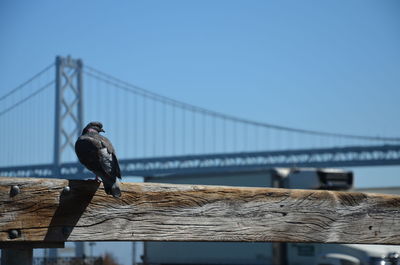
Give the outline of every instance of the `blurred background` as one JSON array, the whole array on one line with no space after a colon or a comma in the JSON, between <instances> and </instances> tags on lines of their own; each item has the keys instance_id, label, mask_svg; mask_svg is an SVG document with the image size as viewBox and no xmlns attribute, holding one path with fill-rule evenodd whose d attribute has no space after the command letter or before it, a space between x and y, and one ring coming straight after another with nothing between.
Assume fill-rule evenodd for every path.
<instances>
[{"instance_id":1,"label":"blurred background","mask_svg":"<svg viewBox=\"0 0 400 265\"><path fill-rule=\"evenodd\" d=\"M397 193L400 185L400 126L398 122L400 90L400 3L396 1L223 1L1 1L0 6L0 147L0 176L19 176L80 178L93 177L89 172L82 173L72 147L83 126L93 120L102 122L108 138L113 142L124 171L124 181L176 181L161 176L187 175L194 178L180 179L180 183L208 183L205 179L218 173L218 183L236 185L225 178L229 171L239 172L245 168L247 173L276 167L295 168L299 167L334 168L353 173L354 181L347 188ZM107 251L112 253L119 264L143 263L144 244L97 242L78 246L86 256L101 256ZM35 250L36 257L76 255L75 244L69 243L64 250ZM257 182L244 175L240 185L255 186ZM269 264L267 260L258 258L257 264ZM304 254L312 248L303 248Z\"/></svg>"}]
</instances>

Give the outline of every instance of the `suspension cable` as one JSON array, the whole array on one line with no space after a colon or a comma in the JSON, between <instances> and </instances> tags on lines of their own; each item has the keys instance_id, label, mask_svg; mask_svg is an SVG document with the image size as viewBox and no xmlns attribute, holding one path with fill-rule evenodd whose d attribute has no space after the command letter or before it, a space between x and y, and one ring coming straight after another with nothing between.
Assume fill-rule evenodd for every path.
<instances>
[{"instance_id":1,"label":"suspension cable","mask_svg":"<svg viewBox=\"0 0 400 265\"><path fill-rule=\"evenodd\" d=\"M20 100L11 106L0 112L0 117L4 115L13 109L27 101L37 95L43 91L47 88L55 83L55 81L53 80L33 92L26 97Z\"/></svg>"},{"instance_id":2,"label":"suspension cable","mask_svg":"<svg viewBox=\"0 0 400 265\"><path fill-rule=\"evenodd\" d=\"M254 121L247 119L237 117L210 110L190 104L164 96L150 91L135 85L129 83L91 67L86 65L86 68L93 72L85 71L85 73L95 78L111 84L121 89L150 98L151 99L170 104L170 105L191 111L219 118L254 126L255 126L284 131L294 132L303 134L323 136L338 137L353 139L373 141L385 141L400 142L400 137L388 137L372 136L348 134L324 132L323 131L309 130L289 127Z\"/></svg>"},{"instance_id":3,"label":"suspension cable","mask_svg":"<svg viewBox=\"0 0 400 265\"><path fill-rule=\"evenodd\" d=\"M52 63L36 74L32 77L21 84L8 92L2 96L0 97L0 101L4 100L5 99L13 94L17 91L19 90L35 79L37 78L50 69L55 65Z\"/></svg>"}]
</instances>

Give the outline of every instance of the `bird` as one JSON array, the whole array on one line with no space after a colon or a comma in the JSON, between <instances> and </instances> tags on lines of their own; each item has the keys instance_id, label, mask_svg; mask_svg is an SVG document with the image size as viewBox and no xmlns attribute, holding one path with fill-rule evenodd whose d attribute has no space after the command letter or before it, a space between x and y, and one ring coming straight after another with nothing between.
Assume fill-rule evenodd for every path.
<instances>
[{"instance_id":1,"label":"bird","mask_svg":"<svg viewBox=\"0 0 400 265\"><path fill-rule=\"evenodd\" d=\"M100 176L106 193L115 197L120 197L121 193L118 179L121 179L121 173L118 160L113 146L109 139L99 133L104 132L102 123L100 122L92 121L86 125L81 134L78 138L75 144L75 152L80 162L88 169L96 175L96 181Z\"/></svg>"}]
</instances>

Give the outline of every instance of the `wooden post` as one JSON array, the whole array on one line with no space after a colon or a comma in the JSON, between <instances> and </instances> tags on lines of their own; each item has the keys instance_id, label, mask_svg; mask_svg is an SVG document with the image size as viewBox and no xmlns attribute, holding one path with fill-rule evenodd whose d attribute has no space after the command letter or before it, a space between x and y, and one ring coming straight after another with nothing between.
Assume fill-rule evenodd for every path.
<instances>
[{"instance_id":1,"label":"wooden post","mask_svg":"<svg viewBox=\"0 0 400 265\"><path fill-rule=\"evenodd\" d=\"M36 243L14 242L0 242L1 254L1 265L31 265L32 263L33 252L33 248L64 248L64 243Z\"/></svg>"},{"instance_id":2,"label":"wooden post","mask_svg":"<svg viewBox=\"0 0 400 265\"><path fill-rule=\"evenodd\" d=\"M284 265L288 264L287 255L287 243L283 242L274 242L272 244L273 260L273 264L276 265ZM275 188L284 188L284 179L278 174L273 174L271 180L272 184L271 186Z\"/></svg>"},{"instance_id":3,"label":"wooden post","mask_svg":"<svg viewBox=\"0 0 400 265\"><path fill-rule=\"evenodd\" d=\"M3 249L2 252L1 261L1 265L32 265L33 249L31 248L25 248L21 249L17 248L13 248L11 249Z\"/></svg>"},{"instance_id":4,"label":"wooden post","mask_svg":"<svg viewBox=\"0 0 400 265\"><path fill-rule=\"evenodd\" d=\"M269 188L251 188L216 186L159 184L151 183L130 183L121 185L122 195L119 199L105 194L103 186L94 181L72 181L57 179L0 178L0 242L54 242L77 241L207 241L266 242L350 243L375 244L400 244L400 196L347 192L338 192L318 190L296 190ZM15 185L19 191L13 192Z\"/></svg>"}]
</instances>

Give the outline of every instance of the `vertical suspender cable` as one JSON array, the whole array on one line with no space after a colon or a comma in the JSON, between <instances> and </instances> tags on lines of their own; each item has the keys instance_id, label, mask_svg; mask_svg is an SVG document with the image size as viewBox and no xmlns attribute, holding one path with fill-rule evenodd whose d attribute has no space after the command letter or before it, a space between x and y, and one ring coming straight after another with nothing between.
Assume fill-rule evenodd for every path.
<instances>
[{"instance_id":1,"label":"vertical suspender cable","mask_svg":"<svg viewBox=\"0 0 400 265\"><path fill-rule=\"evenodd\" d=\"M238 151L237 144L237 122L235 121L233 121L233 141L234 151L236 152Z\"/></svg>"},{"instance_id":2,"label":"vertical suspender cable","mask_svg":"<svg viewBox=\"0 0 400 265\"><path fill-rule=\"evenodd\" d=\"M185 109L180 110L182 111L182 154L185 154L186 148L185 144L186 140L186 129L185 112L186 112Z\"/></svg>"},{"instance_id":3,"label":"vertical suspender cable","mask_svg":"<svg viewBox=\"0 0 400 265\"><path fill-rule=\"evenodd\" d=\"M245 124L243 125L244 131L244 150L247 151L248 151L248 131L247 124Z\"/></svg>"},{"instance_id":4,"label":"vertical suspender cable","mask_svg":"<svg viewBox=\"0 0 400 265\"><path fill-rule=\"evenodd\" d=\"M216 118L213 114L212 118L213 116L212 123L212 138L213 146L213 150L215 153L217 149L216 146L216 140L217 136L216 129Z\"/></svg>"},{"instance_id":5,"label":"vertical suspender cable","mask_svg":"<svg viewBox=\"0 0 400 265\"><path fill-rule=\"evenodd\" d=\"M174 155L176 154L175 151L176 144L175 141L176 125L175 112L175 105L172 105L172 154Z\"/></svg>"},{"instance_id":6,"label":"vertical suspender cable","mask_svg":"<svg viewBox=\"0 0 400 265\"><path fill-rule=\"evenodd\" d=\"M206 116L203 112L202 117L202 124L203 122L202 129L202 133L203 149L203 153L206 153Z\"/></svg>"},{"instance_id":7,"label":"vertical suspender cable","mask_svg":"<svg viewBox=\"0 0 400 265\"><path fill-rule=\"evenodd\" d=\"M223 118L222 123L222 134L223 148L223 152L227 152L226 144L227 140L226 129L226 118Z\"/></svg>"},{"instance_id":8,"label":"vertical suspender cable","mask_svg":"<svg viewBox=\"0 0 400 265\"><path fill-rule=\"evenodd\" d=\"M168 132L166 124L167 124L167 105L165 101L162 101L163 107L163 112L162 125L163 123L162 135L163 139L162 140L162 150L164 156L166 156L166 143L168 138L166 137L168 136L167 134Z\"/></svg>"},{"instance_id":9,"label":"vertical suspender cable","mask_svg":"<svg viewBox=\"0 0 400 265\"><path fill-rule=\"evenodd\" d=\"M147 153L146 146L147 126L147 122L146 100L147 100L146 95L143 95L142 102L143 110L142 117L143 121L142 119L143 125L142 123L143 129L142 139L143 143L143 157L146 157Z\"/></svg>"},{"instance_id":10,"label":"vertical suspender cable","mask_svg":"<svg viewBox=\"0 0 400 265\"><path fill-rule=\"evenodd\" d=\"M194 111L192 111L192 153L195 154L196 152L196 134L197 136L196 131L196 112Z\"/></svg>"},{"instance_id":11,"label":"vertical suspender cable","mask_svg":"<svg viewBox=\"0 0 400 265\"><path fill-rule=\"evenodd\" d=\"M157 139L156 135L157 129L156 131L157 121L157 108L156 103L157 103L153 98L153 124L152 128L153 142L153 156L156 156L156 151Z\"/></svg>"},{"instance_id":12,"label":"vertical suspender cable","mask_svg":"<svg viewBox=\"0 0 400 265\"><path fill-rule=\"evenodd\" d=\"M134 136L133 134L134 140L134 145L133 149L135 150L136 157L139 157L139 149L140 151L139 142L139 131L141 131L140 126L139 128L138 111L139 110L138 103L138 95L136 94L134 94Z\"/></svg>"}]
</instances>

